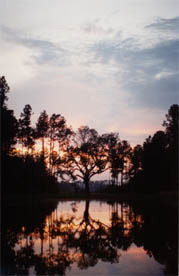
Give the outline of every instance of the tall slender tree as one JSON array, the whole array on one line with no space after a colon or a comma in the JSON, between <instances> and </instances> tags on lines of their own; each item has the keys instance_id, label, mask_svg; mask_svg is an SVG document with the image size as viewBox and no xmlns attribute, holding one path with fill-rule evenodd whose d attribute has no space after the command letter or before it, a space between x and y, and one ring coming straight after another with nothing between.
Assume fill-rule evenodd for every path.
<instances>
[{"instance_id":1,"label":"tall slender tree","mask_svg":"<svg viewBox=\"0 0 179 276\"><path fill-rule=\"evenodd\" d=\"M120 150L121 144L120 140L119 135L118 133L108 133L102 135L103 142L105 146L105 151L108 157L109 168L111 175L112 181L112 185L117 185L118 181L118 176L120 171L121 163Z\"/></svg>"},{"instance_id":2,"label":"tall slender tree","mask_svg":"<svg viewBox=\"0 0 179 276\"><path fill-rule=\"evenodd\" d=\"M179 105L175 104L173 104L169 109L167 114L166 115L166 120L164 120L163 125L166 128L165 131L167 138L167 150L168 166L168 170L170 170L170 179L169 181L171 185L175 185L177 188L178 182L178 176L179 178L178 170L179 160L178 156L179 150Z\"/></svg>"},{"instance_id":3,"label":"tall slender tree","mask_svg":"<svg viewBox=\"0 0 179 276\"><path fill-rule=\"evenodd\" d=\"M132 151L130 144L125 140L124 139L121 143L120 151L121 163L120 161L121 168L120 166L121 180L121 185L123 185L124 176L127 176L129 172L129 162L131 154L131 149Z\"/></svg>"},{"instance_id":4,"label":"tall slender tree","mask_svg":"<svg viewBox=\"0 0 179 276\"><path fill-rule=\"evenodd\" d=\"M129 171L130 177L134 177L140 169L141 171L142 169L142 162L143 150L141 145L136 145L133 149L131 153L130 164L130 166Z\"/></svg>"},{"instance_id":5,"label":"tall slender tree","mask_svg":"<svg viewBox=\"0 0 179 276\"><path fill-rule=\"evenodd\" d=\"M55 164L56 163L56 158L54 160L55 145L59 148L59 151L61 151L65 142L67 139L68 135L71 135L71 131L70 128L67 127L65 118L59 114L52 114L49 120L48 136L49 142L49 147L50 145L49 152L49 167L51 174L54 166L55 165L53 161L55 160ZM58 144L57 146L56 144L57 142Z\"/></svg>"},{"instance_id":6,"label":"tall slender tree","mask_svg":"<svg viewBox=\"0 0 179 276\"><path fill-rule=\"evenodd\" d=\"M5 108L6 106L6 101L8 100L7 93L8 93L10 89L8 85L4 76L0 77L0 99L1 109L2 107Z\"/></svg>"},{"instance_id":7,"label":"tall slender tree","mask_svg":"<svg viewBox=\"0 0 179 276\"><path fill-rule=\"evenodd\" d=\"M169 144L170 149L177 152L179 143L179 105L175 104L173 105L172 105L168 111L168 114L166 114L166 120L164 120L163 125L166 129L165 130L167 136L168 142L168 146Z\"/></svg>"},{"instance_id":8,"label":"tall slender tree","mask_svg":"<svg viewBox=\"0 0 179 276\"><path fill-rule=\"evenodd\" d=\"M27 147L28 151L30 150L28 149L33 149L34 143L35 145L34 134L34 130L31 125L31 121L32 109L30 105L28 104L24 107L23 111L20 116L19 123L19 131L18 133L19 143L21 143L23 148L23 146Z\"/></svg>"},{"instance_id":9,"label":"tall slender tree","mask_svg":"<svg viewBox=\"0 0 179 276\"><path fill-rule=\"evenodd\" d=\"M8 93L10 89L8 85L4 76L2 77L0 77L0 91L1 111L1 125L0 123L1 129L1 151L4 153L9 154L9 153L13 146L14 145L16 144L18 127L18 123L16 118L15 118L13 110L10 110L8 109L6 101L8 100L7 93Z\"/></svg>"},{"instance_id":10,"label":"tall slender tree","mask_svg":"<svg viewBox=\"0 0 179 276\"><path fill-rule=\"evenodd\" d=\"M105 149L107 156L108 154L108 159L109 167L112 179L112 184L114 185L118 183L118 178L120 172L121 175L121 184L122 186L123 178L123 173L127 174L127 167L128 161L130 157L131 148L128 142L124 140L122 142L119 138L119 134L117 133L111 133L107 134L103 134L102 136L103 142L105 145Z\"/></svg>"},{"instance_id":11,"label":"tall slender tree","mask_svg":"<svg viewBox=\"0 0 179 276\"><path fill-rule=\"evenodd\" d=\"M37 121L36 126L36 131L35 129L36 137L37 139L41 139L42 145L42 153L44 156L45 148L45 138L49 137L48 136L49 124L49 120L48 115L45 110L44 110L40 115Z\"/></svg>"}]
</instances>

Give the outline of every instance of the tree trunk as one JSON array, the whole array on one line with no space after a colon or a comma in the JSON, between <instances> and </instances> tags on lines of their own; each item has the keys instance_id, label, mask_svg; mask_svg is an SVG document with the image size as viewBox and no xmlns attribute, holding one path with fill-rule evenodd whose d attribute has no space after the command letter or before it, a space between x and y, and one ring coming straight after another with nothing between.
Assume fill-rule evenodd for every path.
<instances>
[{"instance_id":1,"label":"tree trunk","mask_svg":"<svg viewBox=\"0 0 179 276\"><path fill-rule=\"evenodd\" d=\"M43 256L43 237L41 237L41 256Z\"/></svg>"},{"instance_id":2,"label":"tree trunk","mask_svg":"<svg viewBox=\"0 0 179 276\"><path fill-rule=\"evenodd\" d=\"M121 171L121 186L123 186L123 173Z\"/></svg>"},{"instance_id":3,"label":"tree trunk","mask_svg":"<svg viewBox=\"0 0 179 276\"><path fill-rule=\"evenodd\" d=\"M49 158L49 170L51 174L51 170L52 156L52 146L53 142L52 133L50 136L50 145Z\"/></svg>"},{"instance_id":4,"label":"tree trunk","mask_svg":"<svg viewBox=\"0 0 179 276\"><path fill-rule=\"evenodd\" d=\"M44 156L44 136L42 139L42 152Z\"/></svg>"},{"instance_id":5,"label":"tree trunk","mask_svg":"<svg viewBox=\"0 0 179 276\"><path fill-rule=\"evenodd\" d=\"M85 222L89 222L89 205L90 201L88 200L86 200L86 202L84 214L84 218Z\"/></svg>"},{"instance_id":6,"label":"tree trunk","mask_svg":"<svg viewBox=\"0 0 179 276\"><path fill-rule=\"evenodd\" d=\"M85 190L88 195L89 193L89 178L88 177L84 177Z\"/></svg>"}]
</instances>

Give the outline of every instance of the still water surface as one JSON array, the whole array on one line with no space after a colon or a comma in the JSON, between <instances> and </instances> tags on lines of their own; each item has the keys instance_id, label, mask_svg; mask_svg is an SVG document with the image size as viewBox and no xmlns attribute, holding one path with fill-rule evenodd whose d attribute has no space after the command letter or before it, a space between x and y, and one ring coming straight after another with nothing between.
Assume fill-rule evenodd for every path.
<instances>
[{"instance_id":1,"label":"still water surface","mask_svg":"<svg viewBox=\"0 0 179 276\"><path fill-rule=\"evenodd\" d=\"M6 227L4 228L4 243L3 241L4 256L2 264L3 275L154 275L171 275L177 274L177 222L173 219L175 216L172 211L158 205L152 206L130 205L125 203L92 201L83 201L65 201L42 203L8 208L7 213Z\"/></svg>"}]
</instances>

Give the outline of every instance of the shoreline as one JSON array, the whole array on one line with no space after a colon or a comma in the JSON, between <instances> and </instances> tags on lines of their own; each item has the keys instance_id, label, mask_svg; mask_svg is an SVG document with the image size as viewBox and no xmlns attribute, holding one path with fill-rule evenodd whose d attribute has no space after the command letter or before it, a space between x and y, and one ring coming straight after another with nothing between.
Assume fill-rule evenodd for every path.
<instances>
[{"instance_id":1,"label":"shoreline","mask_svg":"<svg viewBox=\"0 0 179 276\"><path fill-rule=\"evenodd\" d=\"M31 203L39 201L51 202L52 201L57 201L62 200L60 201L75 200L73 201L80 200L95 200L108 201L127 202L131 203L140 202L145 204L145 202L156 201L160 202L162 204L178 207L178 191L161 191L160 193L156 194L148 194L130 193L112 194L92 193L88 195L84 193L78 194L63 193L59 194L43 194L39 195L31 194L27 195L23 194L10 194L6 196L2 196L1 200L2 204L13 205L17 206L19 205Z\"/></svg>"}]
</instances>

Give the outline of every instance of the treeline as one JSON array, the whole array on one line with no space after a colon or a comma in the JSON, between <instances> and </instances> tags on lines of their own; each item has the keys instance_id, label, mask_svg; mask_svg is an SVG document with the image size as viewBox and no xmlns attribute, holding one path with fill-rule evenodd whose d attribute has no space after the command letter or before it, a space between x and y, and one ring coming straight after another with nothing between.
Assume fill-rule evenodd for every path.
<instances>
[{"instance_id":1,"label":"treeline","mask_svg":"<svg viewBox=\"0 0 179 276\"><path fill-rule=\"evenodd\" d=\"M1 190L2 194L30 194L32 193L37 194L48 193L50 192L54 193L58 191L58 184L56 179L48 170L44 154L33 151L35 143L35 135L34 130L31 125L31 109L30 105L26 105L21 115L19 121L14 115L13 110L8 109L7 104L8 99L7 94L10 89L6 81L5 77L1 77L0 80L1 124ZM22 151L18 151L17 145L21 143ZM24 146L26 150L24 152Z\"/></svg>"},{"instance_id":2,"label":"treeline","mask_svg":"<svg viewBox=\"0 0 179 276\"><path fill-rule=\"evenodd\" d=\"M8 193L42 193L57 192L58 188L57 178L67 181L81 179L85 185L86 192L89 193L89 184L90 180L94 175L102 173L107 170L111 173L111 182L113 187L118 185L123 186L125 179L130 179L129 184L124 186L128 189L136 191L156 191L164 187L177 187L178 157L178 122L179 106L175 104L171 106L163 124L165 131L159 131L154 134L153 137L149 136L142 146L138 145L133 149L127 141L121 141L118 133L108 133L100 135L95 129L91 129L87 126L81 126L75 133L72 128L67 126L65 118L59 114L52 114L50 117L45 110L41 112L34 127L31 122L32 110L31 106L26 104L18 120L14 115L13 110L9 110L7 106L9 87L6 81L5 77L0 77L0 84L1 114L1 132L2 174L3 192Z\"/></svg>"},{"instance_id":3,"label":"treeline","mask_svg":"<svg viewBox=\"0 0 179 276\"><path fill-rule=\"evenodd\" d=\"M142 146L138 145L133 149L133 153L131 161L134 166L134 171L131 183L134 184L134 189L138 191L146 191L150 189L151 191L160 190L169 190L178 188L178 159L179 153L178 149L179 141L178 137L179 125L179 106L175 104L171 106L166 115L166 118L163 122L163 126L165 127L165 131L157 131L153 136L149 136L145 141Z\"/></svg>"}]
</instances>

